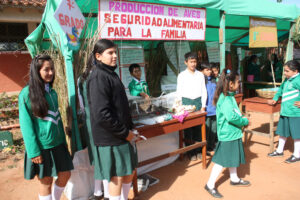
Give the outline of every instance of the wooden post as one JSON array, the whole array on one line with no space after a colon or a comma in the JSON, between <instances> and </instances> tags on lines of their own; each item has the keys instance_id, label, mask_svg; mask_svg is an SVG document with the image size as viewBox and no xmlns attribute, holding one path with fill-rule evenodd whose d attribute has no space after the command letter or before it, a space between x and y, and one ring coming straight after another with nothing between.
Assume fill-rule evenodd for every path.
<instances>
[{"instance_id":1,"label":"wooden post","mask_svg":"<svg viewBox=\"0 0 300 200\"><path fill-rule=\"evenodd\" d=\"M270 140L270 148L269 152L272 153L274 148L274 113L271 113L270 116L270 136L269 134Z\"/></svg>"},{"instance_id":2,"label":"wooden post","mask_svg":"<svg viewBox=\"0 0 300 200\"><path fill-rule=\"evenodd\" d=\"M286 57L285 62L289 61L293 59L293 50L294 44L292 40L292 36L295 28L295 23L293 22L291 22L291 25L289 33L289 37L287 47L286 53Z\"/></svg>"},{"instance_id":3,"label":"wooden post","mask_svg":"<svg viewBox=\"0 0 300 200\"><path fill-rule=\"evenodd\" d=\"M133 199L135 199L138 195L138 191L137 176L137 169L135 169L133 173L133 182L132 180L133 188L134 195Z\"/></svg>"},{"instance_id":4,"label":"wooden post","mask_svg":"<svg viewBox=\"0 0 300 200\"><path fill-rule=\"evenodd\" d=\"M292 36L295 29L295 24L296 23L292 22L291 23L289 34L289 37L287 46L285 59L284 63L288 61L293 60L293 52L294 44L292 40ZM285 78L284 73L282 73L282 82L283 82Z\"/></svg>"},{"instance_id":5,"label":"wooden post","mask_svg":"<svg viewBox=\"0 0 300 200\"><path fill-rule=\"evenodd\" d=\"M222 73L222 70L225 69L226 54L225 53L226 40L225 33L225 12L223 11L221 11L220 16L221 16L220 19L219 37L220 49L220 73Z\"/></svg>"},{"instance_id":6,"label":"wooden post","mask_svg":"<svg viewBox=\"0 0 300 200\"><path fill-rule=\"evenodd\" d=\"M183 148L183 147L184 143L183 145L184 137L184 131L183 130L179 130L179 148ZM183 160L184 156L184 155L182 152L180 155L180 159Z\"/></svg>"},{"instance_id":7,"label":"wooden post","mask_svg":"<svg viewBox=\"0 0 300 200\"><path fill-rule=\"evenodd\" d=\"M206 127L205 122L204 125L203 123L201 127L202 131L201 129L202 135L202 142L206 141L204 142L206 143L202 148L202 168L205 169L206 169L206 149L207 145L206 134Z\"/></svg>"}]
</instances>

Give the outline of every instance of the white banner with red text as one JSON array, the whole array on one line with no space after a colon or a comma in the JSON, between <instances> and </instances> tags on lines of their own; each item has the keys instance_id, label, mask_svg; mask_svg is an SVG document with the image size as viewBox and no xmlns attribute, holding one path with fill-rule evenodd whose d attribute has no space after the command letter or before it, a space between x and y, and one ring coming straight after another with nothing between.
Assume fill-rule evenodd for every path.
<instances>
[{"instance_id":1,"label":"white banner with red text","mask_svg":"<svg viewBox=\"0 0 300 200\"><path fill-rule=\"evenodd\" d=\"M205 40L206 20L206 9L202 8L195 8L181 7L157 4L139 2L110 0L99 0L99 12L98 16L99 18L100 38L120 40L124 39L125 40Z\"/></svg>"}]
</instances>

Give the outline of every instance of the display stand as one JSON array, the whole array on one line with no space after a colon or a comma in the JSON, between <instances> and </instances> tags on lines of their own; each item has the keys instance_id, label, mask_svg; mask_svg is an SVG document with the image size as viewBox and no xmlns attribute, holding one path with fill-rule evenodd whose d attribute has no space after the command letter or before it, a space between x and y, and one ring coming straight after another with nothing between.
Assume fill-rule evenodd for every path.
<instances>
[{"instance_id":1,"label":"display stand","mask_svg":"<svg viewBox=\"0 0 300 200\"><path fill-rule=\"evenodd\" d=\"M138 164L138 168L154 162L179 154L181 159L183 158L183 153L191 150L197 148L202 147L202 168L206 170L206 130L205 126L206 112L197 111L192 113L190 113L184 120L182 124L176 119L174 119L160 123L152 125L146 125L137 129L140 134L148 138L155 137L160 135L167 134L177 131L179 131L179 148L172 152L153 158L143 161ZM202 135L202 142L196 142L192 145L184 147L184 136L183 130L192 127L197 126L202 125L201 131ZM138 193L137 186L137 175L135 171L133 181L134 197L136 197Z\"/></svg>"},{"instance_id":2,"label":"display stand","mask_svg":"<svg viewBox=\"0 0 300 200\"><path fill-rule=\"evenodd\" d=\"M248 133L253 134L269 137L270 141L269 142L270 147L269 148L269 153L273 152L274 146L274 128L275 130L274 123L274 115L277 115L280 111L281 106L281 102L279 102L274 106L272 106L267 103L268 99L258 97L254 97L252 98L244 99L244 102L246 114L246 115L249 120L250 114L251 112L262 113L268 115L270 118L270 124L269 133L267 133L256 131L251 130L247 128L243 131L245 132L244 139L245 144L247 144L248 137Z\"/></svg>"}]
</instances>

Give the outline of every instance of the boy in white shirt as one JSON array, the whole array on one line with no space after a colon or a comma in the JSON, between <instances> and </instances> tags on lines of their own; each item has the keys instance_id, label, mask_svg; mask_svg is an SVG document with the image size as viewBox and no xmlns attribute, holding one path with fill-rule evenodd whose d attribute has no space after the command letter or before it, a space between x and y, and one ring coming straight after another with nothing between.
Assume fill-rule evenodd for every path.
<instances>
[{"instance_id":1,"label":"boy in white shirt","mask_svg":"<svg viewBox=\"0 0 300 200\"><path fill-rule=\"evenodd\" d=\"M207 92L205 82L205 78L203 74L196 69L197 63L197 54L194 52L189 52L185 54L185 65L187 66L186 70L181 72L178 76L177 81L177 95L182 101L182 105L195 105L197 110L205 111L206 104L207 98ZM191 141L201 141L201 126L196 126L191 128L184 130L185 134L186 145L186 146L191 145ZM201 148L188 151L188 155L191 160L197 160L197 153L201 157Z\"/></svg>"}]
</instances>

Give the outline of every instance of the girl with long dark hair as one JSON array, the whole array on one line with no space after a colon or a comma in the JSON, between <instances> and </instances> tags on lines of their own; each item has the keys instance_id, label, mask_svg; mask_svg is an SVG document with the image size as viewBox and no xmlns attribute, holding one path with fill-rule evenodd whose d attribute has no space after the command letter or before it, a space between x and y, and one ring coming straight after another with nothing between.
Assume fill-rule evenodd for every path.
<instances>
[{"instance_id":1,"label":"girl with long dark hair","mask_svg":"<svg viewBox=\"0 0 300 200\"><path fill-rule=\"evenodd\" d=\"M87 86L88 100L90 111L91 126L94 142L96 146L98 164L95 165L95 173L99 173L99 177L100 179L109 181L109 188L110 200L128 199L128 193L129 193L133 176L133 172L137 166L137 154L130 142L134 137L133 130L132 132L133 125L130 113L128 101L123 84L116 73L114 72L117 67L117 61L116 46L111 40L101 39L95 45L89 63L96 64L93 70L90 74L87 81Z\"/></svg>"},{"instance_id":2,"label":"girl with long dark hair","mask_svg":"<svg viewBox=\"0 0 300 200\"><path fill-rule=\"evenodd\" d=\"M234 71L228 69L224 69L218 82L213 101L214 105L216 105L217 125L217 133L219 142L217 144L214 155L212 161L215 163L212 169L210 177L205 187L205 188L213 197L217 198L221 198L222 196L215 187L215 183L219 175L222 171L224 167L229 168L230 176L230 184L234 186L249 186L251 182L240 179L237 175L237 169L240 165L245 163L245 159L243 146L242 139L242 127L246 126L250 123L247 118L243 117L237 105L234 95L237 90L239 86L239 75Z\"/></svg>"},{"instance_id":3,"label":"girl with long dark hair","mask_svg":"<svg viewBox=\"0 0 300 200\"><path fill-rule=\"evenodd\" d=\"M19 96L19 118L21 130L24 139L25 145L24 175L25 179L32 179L37 175L40 182L39 197L40 200L56 200L60 199L61 195L68 180L71 174L70 172L73 168L72 159L67 149L64 130L58 107L58 100L57 95L52 86L55 76L54 64L50 56L46 55L38 55L31 61L30 69L29 84L23 88ZM51 191L54 176L57 176L52 192Z\"/></svg>"}]
</instances>

